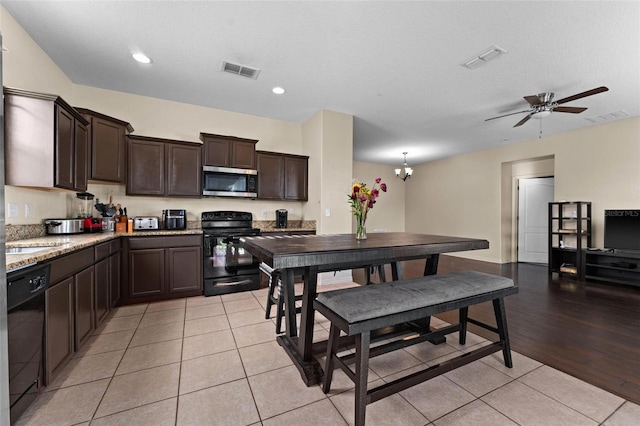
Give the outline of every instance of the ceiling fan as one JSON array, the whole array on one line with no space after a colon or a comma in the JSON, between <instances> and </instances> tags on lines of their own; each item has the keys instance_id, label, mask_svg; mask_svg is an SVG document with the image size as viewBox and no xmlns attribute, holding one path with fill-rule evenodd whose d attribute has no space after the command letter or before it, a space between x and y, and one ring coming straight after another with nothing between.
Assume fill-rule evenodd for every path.
<instances>
[{"instance_id":1,"label":"ceiling fan","mask_svg":"<svg viewBox=\"0 0 640 426\"><path fill-rule=\"evenodd\" d=\"M525 113L529 114L512 127L518 127L524 124L531 118L542 118L551 114L551 112L558 112L578 114L586 110L588 108L580 107L559 106L559 105L589 96L608 91L608 87L603 86L580 93L555 101L553 100L554 92L539 93L538 95L524 96L524 99L530 104L530 109L507 114L487 119L484 121L488 121L516 114Z\"/></svg>"}]
</instances>

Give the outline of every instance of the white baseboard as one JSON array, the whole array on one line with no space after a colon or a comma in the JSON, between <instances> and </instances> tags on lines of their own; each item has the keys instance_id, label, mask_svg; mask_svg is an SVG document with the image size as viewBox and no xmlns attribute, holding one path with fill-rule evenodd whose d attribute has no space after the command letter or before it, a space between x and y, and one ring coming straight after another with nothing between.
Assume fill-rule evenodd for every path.
<instances>
[{"instance_id":1,"label":"white baseboard","mask_svg":"<svg viewBox=\"0 0 640 426\"><path fill-rule=\"evenodd\" d=\"M353 282L352 274L352 270L341 270L334 273L335 272L326 272L318 274L318 285L326 285L333 284L346 283Z\"/></svg>"}]
</instances>

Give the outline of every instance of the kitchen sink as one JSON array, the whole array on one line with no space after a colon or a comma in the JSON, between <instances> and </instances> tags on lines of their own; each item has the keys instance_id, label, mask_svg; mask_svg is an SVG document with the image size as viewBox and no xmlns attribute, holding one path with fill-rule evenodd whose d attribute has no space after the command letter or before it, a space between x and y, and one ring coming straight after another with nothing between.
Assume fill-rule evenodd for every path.
<instances>
[{"instance_id":1,"label":"kitchen sink","mask_svg":"<svg viewBox=\"0 0 640 426\"><path fill-rule=\"evenodd\" d=\"M6 248L6 254L25 254L38 252L55 248L55 246L37 246L33 247L16 247Z\"/></svg>"}]
</instances>

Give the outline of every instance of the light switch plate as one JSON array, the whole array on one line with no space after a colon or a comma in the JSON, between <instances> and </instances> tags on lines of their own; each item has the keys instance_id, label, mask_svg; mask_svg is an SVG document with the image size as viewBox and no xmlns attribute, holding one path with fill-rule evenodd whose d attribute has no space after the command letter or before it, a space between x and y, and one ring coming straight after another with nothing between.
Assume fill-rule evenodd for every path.
<instances>
[{"instance_id":1,"label":"light switch plate","mask_svg":"<svg viewBox=\"0 0 640 426\"><path fill-rule=\"evenodd\" d=\"M7 217L12 218L17 218L18 216L18 204L14 203L8 203L7 213Z\"/></svg>"}]
</instances>

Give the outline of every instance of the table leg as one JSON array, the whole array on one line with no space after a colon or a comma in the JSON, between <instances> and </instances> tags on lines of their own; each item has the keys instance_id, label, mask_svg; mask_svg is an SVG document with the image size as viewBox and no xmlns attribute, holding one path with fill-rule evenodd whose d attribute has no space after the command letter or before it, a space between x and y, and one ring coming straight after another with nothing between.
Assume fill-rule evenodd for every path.
<instances>
[{"instance_id":1,"label":"table leg","mask_svg":"<svg viewBox=\"0 0 640 426\"><path fill-rule=\"evenodd\" d=\"M292 269L286 269L281 272L282 287L283 285L285 296L285 313L286 335L289 337L293 337L297 336L297 327L295 303L294 270Z\"/></svg>"},{"instance_id":2,"label":"table leg","mask_svg":"<svg viewBox=\"0 0 640 426\"><path fill-rule=\"evenodd\" d=\"M305 272L301 316L300 337L298 341L298 352L302 356L304 361L310 361L314 359L312 351L313 341L314 315L315 311L313 307L313 303L317 295L317 283L318 267L306 267Z\"/></svg>"},{"instance_id":3,"label":"table leg","mask_svg":"<svg viewBox=\"0 0 640 426\"><path fill-rule=\"evenodd\" d=\"M439 259L439 254L434 254L429 256L426 260L424 272L424 276L431 275L435 275L437 272L438 263Z\"/></svg>"},{"instance_id":4,"label":"table leg","mask_svg":"<svg viewBox=\"0 0 640 426\"><path fill-rule=\"evenodd\" d=\"M402 280L403 278L403 274L402 269L399 264L399 262L391 262L392 276L392 280L395 281Z\"/></svg>"},{"instance_id":5,"label":"table leg","mask_svg":"<svg viewBox=\"0 0 640 426\"><path fill-rule=\"evenodd\" d=\"M323 376L323 370L321 366L313 356L313 337L314 315L313 302L317 293L317 276L318 272L317 267L306 267L304 275L304 282L302 302L300 330L299 337L296 337L296 330L290 330L291 323L295 328L295 308L290 308L288 303L284 313L291 312L294 320L290 320L287 316L287 332L285 336L278 336L277 340L290 358L300 373L302 379L307 386L311 386L320 383ZM290 279L293 284L293 270L283 270L283 279ZM295 306L295 293L287 291L287 295ZM290 286L293 290L293 285Z\"/></svg>"},{"instance_id":6,"label":"table leg","mask_svg":"<svg viewBox=\"0 0 640 426\"><path fill-rule=\"evenodd\" d=\"M426 260L424 271L424 276L433 275L437 274L438 263L439 259L439 254L434 254L429 256ZM418 321L417 322L420 326L427 330L430 330L430 317L428 317ZM442 336L428 341L435 345L441 344L446 342L446 336Z\"/></svg>"}]
</instances>

